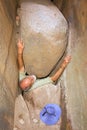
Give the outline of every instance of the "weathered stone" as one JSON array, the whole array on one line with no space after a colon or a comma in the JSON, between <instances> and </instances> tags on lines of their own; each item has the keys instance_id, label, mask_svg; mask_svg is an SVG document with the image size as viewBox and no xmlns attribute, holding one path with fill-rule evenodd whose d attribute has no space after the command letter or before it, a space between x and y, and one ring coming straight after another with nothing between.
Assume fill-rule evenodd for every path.
<instances>
[{"instance_id":1,"label":"weathered stone","mask_svg":"<svg viewBox=\"0 0 87 130\"><path fill-rule=\"evenodd\" d=\"M87 130L87 102L86 104L87 98L87 57L86 59L87 55L87 1L85 0L79 0L81 1L75 0L68 0L61 3L63 4L63 5L61 9L64 15L68 21L69 23L69 41L68 52L71 53L72 57L72 58L71 62L66 71L64 74L64 81L65 91L65 95L66 101L65 99L66 104L67 116L67 130ZM55 0L53 1L57 2L57 0Z\"/></svg>"},{"instance_id":2,"label":"weathered stone","mask_svg":"<svg viewBox=\"0 0 87 130\"><path fill-rule=\"evenodd\" d=\"M16 53L17 53L15 46L15 40L14 39L15 35L13 34L11 43L13 43L9 46L8 51L9 51L8 54L7 61L5 67L5 73L4 71L6 83L8 86L8 88L11 92L13 98L15 99L16 95L18 92L17 93L18 89L18 69L17 64L18 66L17 61L17 57Z\"/></svg>"},{"instance_id":3,"label":"weathered stone","mask_svg":"<svg viewBox=\"0 0 87 130\"><path fill-rule=\"evenodd\" d=\"M24 61L27 72L32 73L38 76L39 77L44 77L48 75L52 70L55 65L62 56L66 48L68 35L68 28L67 23L64 17L55 5L53 5L53 3L48 0L44 0L44 1L39 0L35 1L36 0L31 1L31 0L29 1L25 1L21 3L21 16L20 14L21 20L21 32L22 38L25 44L24 55Z\"/></svg>"},{"instance_id":4,"label":"weathered stone","mask_svg":"<svg viewBox=\"0 0 87 130\"><path fill-rule=\"evenodd\" d=\"M14 27L15 11L16 4L15 0L11 1L12 0L0 0L0 130L12 130L13 128L14 110L14 104L17 91L17 74L18 76L17 69L16 56L15 39L13 34L14 30L13 31Z\"/></svg>"},{"instance_id":5,"label":"weathered stone","mask_svg":"<svg viewBox=\"0 0 87 130\"><path fill-rule=\"evenodd\" d=\"M44 130L42 129L49 130L49 129L54 130L54 129L56 130L60 130L61 122L60 124L61 120L60 118L60 121L58 123L52 126L48 126L43 123L40 119L40 112L45 105L49 103L54 103L60 105L60 97L61 91L60 87L56 86L52 84L47 84L49 85L45 85L40 88L37 88L29 92L24 93L24 99L27 105L29 113L29 117L30 121L31 130L35 129L36 130Z\"/></svg>"},{"instance_id":6,"label":"weathered stone","mask_svg":"<svg viewBox=\"0 0 87 130\"><path fill-rule=\"evenodd\" d=\"M31 130L30 119L30 114L26 104L22 96L23 95L19 95L16 99L15 104L15 110L14 123L14 130L18 129L17 130L19 129L22 130Z\"/></svg>"},{"instance_id":7,"label":"weathered stone","mask_svg":"<svg viewBox=\"0 0 87 130\"><path fill-rule=\"evenodd\" d=\"M24 93L24 99L25 99L30 102L28 103L33 105L32 106L39 108L41 108L46 105L46 104L50 102L51 103L59 103L60 101L60 88L57 86L52 84L49 84L45 85L40 87L42 88L37 88L28 92ZM58 96L59 94L59 98Z\"/></svg>"},{"instance_id":8,"label":"weathered stone","mask_svg":"<svg viewBox=\"0 0 87 130\"><path fill-rule=\"evenodd\" d=\"M4 129L9 130L11 130L13 127L13 118L14 110L13 112L14 108L14 104L13 97L12 97L10 89L8 89L8 85L6 84L4 76L1 74L0 75L0 130L4 130L2 129L6 130Z\"/></svg>"},{"instance_id":9,"label":"weathered stone","mask_svg":"<svg viewBox=\"0 0 87 130\"><path fill-rule=\"evenodd\" d=\"M84 58L84 53L87 58L87 47L83 44L81 43L85 43L85 39L86 41L87 39L86 37L83 41L80 37L80 41L76 41L77 45L75 45L76 48L74 49L74 53L72 53L73 55L72 62L68 68L65 74L64 75L64 79L66 100L67 116L68 124L70 124L72 129L69 130L86 130L87 128L87 109L86 111L87 105L86 101L87 99L87 87L86 89L87 83L87 70L86 63L87 61L85 57Z\"/></svg>"},{"instance_id":10,"label":"weathered stone","mask_svg":"<svg viewBox=\"0 0 87 130\"><path fill-rule=\"evenodd\" d=\"M67 114L68 121L67 130L86 130L87 128L87 102L86 104L87 98L87 69L86 65L87 61L86 59L87 55L86 47L87 39L87 4L86 0L79 0L81 1L75 0L63 0L57 1L59 0L53 0L63 12L70 25L69 44L70 44L68 52L73 52L72 55L73 55L72 62L67 70L67 76L65 72L64 75L64 82L66 98ZM15 0L0 0L0 130L12 130L13 124L13 115L14 103L14 99L16 95L17 80L18 76L17 72L16 57L15 52L16 54L15 47L15 42L13 32L13 21L15 18ZM52 51L53 43L55 42L57 48L57 43L54 37L54 35L56 31L52 32L49 33L52 35L48 35L48 31L52 28L44 28L45 31L44 35L46 35L42 37L42 32L39 33L41 34L36 34L36 32L32 31L33 36L28 37L31 38L30 46L29 52L32 46L32 41L36 42L36 44L34 43L34 47L37 44L40 46L40 45L45 44L42 48L49 43L51 47L48 46L47 51L48 49L48 53L51 53L49 48L51 48L51 52ZM58 49L58 58L57 61L55 56L54 58L54 55L48 54L45 52L47 56L43 55L42 59L39 60L36 56L36 63L37 61L42 63L41 60L43 59L43 65L46 64L45 67L48 66L47 62L44 60L49 60L49 68L42 69L42 64L37 67L40 67L42 72L42 70L46 70L46 71L43 75L39 74L36 75L40 76L44 76L47 75L54 66L58 60L61 56L61 54L59 57L59 51L62 55L63 49L61 53ZM30 105L26 100L26 102L30 111L31 109L33 113L30 114L33 115L32 121L33 127L29 130L38 130L38 126L39 121L36 116L40 112L41 108L38 111L37 107L42 105L40 99L40 105L39 103L34 96L33 100L34 98L35 110L31 103ZM40 5L42 9L48 7L50 10L49 15L52 15L51 11L53 10L53 5L48 3L48 1L43 0L41 1L37 1L38 5ZM59 125L48 127L50 126L46 126L41 122L40 121L39 129L42 130L56 129L58 130ZM22 127L25 122L25 120L20 118L18 121ZM25 40L26 47L25 45L25 51L24 58L27 51L27 44ZM21 103L19 99L20 105L19 103L20 107L19 111L21 110L22 104L24 100L23 99ZM51 54L53 54L57 55L56 49L54 47L53 53ZM34 93L37 97L38 96L39 95L34 92L33 94L29 94L32 98ZM25 15L27 11L27 7L22 13ZM32 73L33 73L32 68L30 65L31 72L30 70L28 70ZM13 129L16 130L21 129L16 127ZM48 27L52 25L49 21ZM38 57L42 54L38 51L39 52ZM27 116L26 121L30 118ZM59 31L60 29L61 23L60 25L59 23ZM25 109L26 113L25 114L29 111ZM40 50L41 48L38 47L37 49ZM52 60L53 64L50 64L51 61ZM49 102L49 98L47 98L48 103ZM27 124L27 128L29 128L29 125ZM47 19L43 19L44 22ZM37 23L37 27L41 27L38 25ZM43 39L39 39L40 36ZM38 44L38 40L40 40L39 44ZM51 55L51 59L48 56ZM34 48L31 52L33 53ZM41 42L43 40L45 43ZM66 43L62 45L65 45L66 47ZM46 92L46 96L48 97L47 94ZM43 25L44 27L44 23L43 21ZM35 37L35 39L32 38L33 37ZM36 38L38 36L37 40ZM41 97L43 97L42 94ZM30 12L29 15L31 14ZM49 37L51 36L52 38ZM74 48L76 49L71 49ZM36 73L38 72L33 72ZM39 89L38 92L40 91Z\"/></svg>"},{"instance_id":11,"label":"weathered stone","mask_svg":"<svg viewBox=\"0 0 87 130\"><path fill-rule=\"evenodd\" d=\"M39 114L40 116L40 112L44 106L48 103L55 103L59 105L60 105L60 96L61 90L59 86L55 86L55 85L50 84L48 85L43 86L40 88L38 88L30 92L28 92L24 94L24 99L21 94L16 99L15 105L15 109L14 126L14 130L18 129L25 130L23 129L30 130L28 129L33 130L45 130L43 129L50 130L48 129L55 130L53 129L57 130L60 130L61 122L61 117L60 119L56 125L50 126L45 125L40 119Z\"/></svg>"}]
</instances>

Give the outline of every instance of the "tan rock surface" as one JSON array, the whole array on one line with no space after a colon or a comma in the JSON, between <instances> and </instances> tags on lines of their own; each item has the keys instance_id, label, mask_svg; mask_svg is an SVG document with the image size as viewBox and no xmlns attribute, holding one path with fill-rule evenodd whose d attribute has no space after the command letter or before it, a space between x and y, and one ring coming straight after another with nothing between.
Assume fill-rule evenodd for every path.
<instances>
[{"instance_id":1,"label":"tan rock surface","mask_svg":"<svg viewBox=\"0 0 87 130\"><path fill-rule=\"evenodd\" d=\"M87 98L87 57L86 59L87 55L87 1L85 0L79 0L81 1L75 0L67 0L66 2L62 1L62 5L60 9L61 10L68 21L69 23L69 46L68 50L70 54L71 52L72 58L71 62L67 69L66 73L64 75L64 81L66 100L67 119L67 130L87 130L87 102L86 104ZM53 0L56 2L57 2L57 0Z\"/></svg>"},{"instance_id":2,"label":"tan rock surface","mask_svg":"<svg viewBox=\"0 0 87 130\"><path fill-rule=\"evenodd\" d=\"M25 93L24 96L24 100L23 97L20 95L18 96L15 103L15 112L14 125L14 129L12 130L25 130L23 129L30 130L45 130L43 129L48 130L55 130L53 129L57 130L60 130L61 122L61 117L60 119L57 124L56 124L52 126L48 126L43 123L40 119L40 112L44 106L48 103L55 103L59 105L60 105L60 95L61 91L60 87L50 84L48 85L43 86L40 88L34 89L33 91Z\"/></svg>"},{"instance_id":3,"label":"tan rock surface","mask_svg":"<svg viewBox=\"0 0 87 130\"><path fill-rule=\"evenodd\" d=\"M44 77L48 75L51 71L60 58L63 54L66 48L68 35L68 28L67 23L64 17L55 5L53 5L53 3L47 0L43 1L39 0L35 1L29 1L21 2L21 32L22 38L25 44L24 55L24 61L27 72L35 74L39 77Z\"/></svg>"},{"instance_id":4,"label":"tan rock surface","mask_svg":"<svg viewBox=\"0 0 87 130\"><path fill-rule=\"evenodd\" d=\"M12 130L31 130L30 119L30 115L26 104L21 94L16 98L15 105L15 109L14 113L15 111L14 122L14 129Z\"/></svg>"},{"instance_id":5,"label":"tan rock surface","mask_svg":"<svg viewBox=\"0 0 87 130\"><path fill-rule=\"evenodd\" d=\"M15 40L13 32L14 32L14 28L15 12L15 8L16 4L15 0L11 1L12 0L6 1L4 1L0 0L0 130L12 130L13 126L14 111L14 107L15 99L17 91L17 80L18 76L17 69L16 55Z\"/></svg>"}]
</instances>

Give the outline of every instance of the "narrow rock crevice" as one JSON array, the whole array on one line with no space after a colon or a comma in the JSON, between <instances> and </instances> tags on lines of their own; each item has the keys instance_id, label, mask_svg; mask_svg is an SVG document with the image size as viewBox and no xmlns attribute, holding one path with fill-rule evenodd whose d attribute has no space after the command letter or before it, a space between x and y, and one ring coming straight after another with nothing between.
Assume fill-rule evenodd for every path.
<instances>
[{"instance_id":1,"label":"narrow rock crevice","mask_svg":"<svg viewBox=\"0 0 87 130\"><path fill-rule=\"evenodd\" d=\"M42 129L51 130L87 130L87 107L86 103L87 99L87 66L86 68L87 62L86 58L87 56L87 4L86 0L52 0L0 0L0 130L12 130L14 125L14 130L25 130L23 129L30 130L44 130ZM73 57L69 65L61 76L56 85L49 84L33 91L25 94L23 97L20 93L18 96L18 75L17 54L16 41L20 34L16 38L15 34L16 28L15 22L15 18L18 13L17 8L20 8L22 6L22 10L20 9L21 17L21 35L25 44L24 54L23 56L26 70L31 74L35 74L40 78L50 75L54 74L59 67L63 59L66 54L69 54ZM62 110L62 114L60 124L56 124L55 126L46 126L40 121L39 114L44 105L49 102L56 103L61 106ZM14 111L14 104L15 106L15 114ZM28 6L28 1L30 3ZM32 99L31 103L29 101Z\"/></svg>"}]
</instances>

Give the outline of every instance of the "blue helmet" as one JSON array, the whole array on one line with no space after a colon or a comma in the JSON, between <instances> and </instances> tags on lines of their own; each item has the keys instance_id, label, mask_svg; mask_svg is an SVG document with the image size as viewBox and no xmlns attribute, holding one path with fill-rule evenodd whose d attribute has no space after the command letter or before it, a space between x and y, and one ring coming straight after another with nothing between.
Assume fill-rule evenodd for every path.
<instances>
[{"instance_id":1,"label":"blue helmet","mask_svg":"<svg viewBox=\"0 0 87 130\"><path fill-rule=\"evenodd\" d=\"M56 104L48 104L41 110L40 114L40 118L42 121L43 122L47 125L53 125L57 123L60 118L61 114L61 108Z\"/></svg>"}]
</instances>

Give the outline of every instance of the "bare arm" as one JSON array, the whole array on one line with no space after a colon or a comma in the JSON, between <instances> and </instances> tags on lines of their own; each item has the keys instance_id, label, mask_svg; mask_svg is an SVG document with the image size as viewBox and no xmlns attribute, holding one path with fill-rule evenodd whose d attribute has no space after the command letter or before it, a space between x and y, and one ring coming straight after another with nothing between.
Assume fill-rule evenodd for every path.
<instances>
[{"instance_id":1,"label":"bare arm","mask_svg":"<svg viewBox=\"0 0 87 130\"><path fill-rule=\"evenodd\" d=\"M17 54L18 52L17 56L18 62L18 67L20 72L24 72L25 68L24 68L23 55L24 44L23 43L20 39L17 44Z\"/></svg>"},{"instance_id":2,"label":"bare arm","mask_svg":"<svg viewBox=\"0 0 87 130\"><path fill-rule=\"evenodd\" d=\"M71 60L71 56L66 56L63 62L58 70L54 75L50 77L52 81L56 81L60 76L70 61Z\"/></svg>"}]
</instances>

